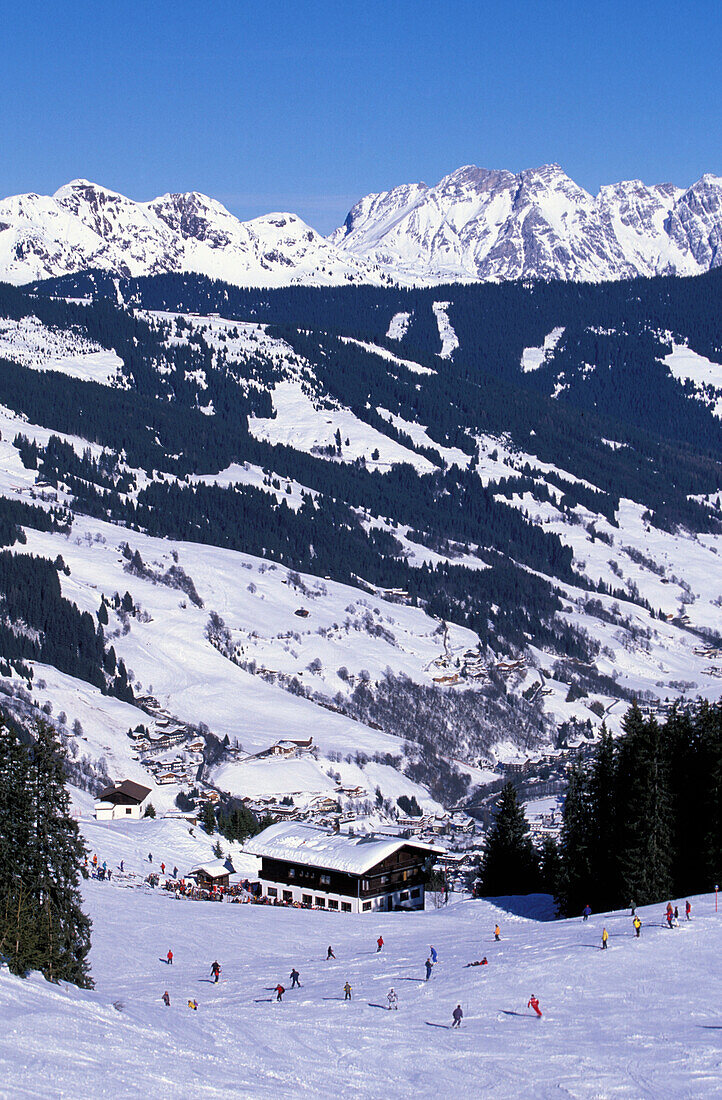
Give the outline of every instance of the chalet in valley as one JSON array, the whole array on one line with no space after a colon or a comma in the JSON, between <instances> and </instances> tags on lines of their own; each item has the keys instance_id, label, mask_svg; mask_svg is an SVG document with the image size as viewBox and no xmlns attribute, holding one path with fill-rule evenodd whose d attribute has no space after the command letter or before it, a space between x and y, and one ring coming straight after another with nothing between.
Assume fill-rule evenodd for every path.
<instances>
[{"instance_id":1,"label":"chalet in valley","mask_svg":"<svg viewBox=\"0 0 722 1100\"><path fill-rule=\"evenodd\" d=\"M435 860L444 850L434 846L398 837L370 835L350 835L299 823L282 823L271 826L247 843L244 851L261 857L260 878L263 896L288 903L293 902L346 912L363 912L400 909L423 909L426 883Z\"/></svg>"},{"instance_id":2,"label":"chalet in valley","mask_svg":"<svg viewBox=\"0 0 722 1100\"><path fill-rule=\"evenodd\" d=\"M97 820L137 820L141 818L146 810L151 793L151 789L129 780L124 780L120 783L103 790L95 804L95 816Z\"/></svg>"}]
</instances>

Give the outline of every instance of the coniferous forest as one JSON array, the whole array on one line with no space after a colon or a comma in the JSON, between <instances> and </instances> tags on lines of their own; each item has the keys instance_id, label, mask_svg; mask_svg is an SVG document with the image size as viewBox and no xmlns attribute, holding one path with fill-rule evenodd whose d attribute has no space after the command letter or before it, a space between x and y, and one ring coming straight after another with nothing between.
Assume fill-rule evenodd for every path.
<instances>
[{"instance_id":1,"label":"coniferous forest","mask_svg":"<svg viewBox=\"0 0 722 1100\"><path fill-rule=\"evenodd\" d=\"M573 766L569 779L560 844L561 868L556 890L562 914L569 916L580 913L587 903L595 910L619 908L634 902L639 905L712 890L720 877L722 847L722 707L701 702L698 706L675 709L663 723L645 715L634 705L625 716L623 736L614 740L605 732L589 763Z\"/></svg>"},{"instance_id":2,"label":"coniferous forest","mask_svg":"<svg viewBox=\"0 0 722 1100\"><path fill-rule=\"evenodd\" d=\"M705 703L675 708L663 723L643 713L635 703L625 715L623 735L615 739L605 730L591 755L572 764L568 779L559 843L548 837L540 849L534 849L524 812L511 781L502 789L479 869L478 892L488 897L541 890L555 895L560 916L579 916L587 904L596 912L662 902L670 898L709 892L719 883L722 855L722 706Z\"/></svg>"}]
</instances>

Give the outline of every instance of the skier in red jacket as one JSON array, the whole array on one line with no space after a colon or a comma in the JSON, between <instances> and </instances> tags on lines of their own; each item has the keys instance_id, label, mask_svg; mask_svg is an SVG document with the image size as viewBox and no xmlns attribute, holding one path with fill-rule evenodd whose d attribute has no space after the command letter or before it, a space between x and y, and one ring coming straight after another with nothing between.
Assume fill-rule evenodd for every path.
<instances>
[{"instance_id":1,"label":"skier in red jacket","mask_svg":"<svg viewBox=\"0 0 722 1100\"><path fill-rule=\"evenodd\" d=\"M539 1006L539 1002L537 998L532 994L529 1001L527 1006L533 1009L539 1019L543 1016Z\"/></svg>"},{"instance_id":2,"label":"skier in red jacket","mask_svg":"<svg viewBox=\"0 0 722 1100\"><path fill-rule=\"evenodd\" d=\"M172 965L173 961L173 953L171 949L169 949L167 955L167 965Z\"/></svg>"},{"instance_id":3,"label":"skier in red jacket","mask_svg":"<svg viewBox=\"0 0 722 1100\"><path fill-rule=\"evenodd\" d=\"M276 1001L281 1002L284 991L285 993L285 988L279 983L276 987L277 996Z\"/></svg>"},{"instance_id":4,"label":"skier in red jacket","mask_svg":"<svg viewBox=\"0 0 722 1100\"><path fill-rule=\"evenodd\" d=\"M384 941L382 936L378 936L380 937L377 940L377 953L381 951L384 945Z\"/></svg>"}]
</instances>

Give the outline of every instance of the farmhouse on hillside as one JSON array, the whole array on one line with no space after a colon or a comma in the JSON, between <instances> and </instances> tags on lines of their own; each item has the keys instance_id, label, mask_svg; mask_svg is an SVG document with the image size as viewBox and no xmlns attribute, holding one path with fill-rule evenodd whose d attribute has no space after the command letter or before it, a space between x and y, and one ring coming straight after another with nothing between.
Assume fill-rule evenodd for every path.
<instances>
[{"instance_id":1,"label":"farmhouse on hillside","mask_svg":"<svg viewBox=\"0 0 722 1100\"><path fill-rule=\"evenodd\" d=\"M343 834L300 823L281 823L270 826L247 843L244 851L261 857L260 877L263 896L270 899L347 912L363 912L400 909L423 909L426 885L432 865L444 849L399 837Z\"/></svg>"},{"instance_id":2,"label":"farmhouse on hillside","mask_svg":"<svg viewBox=\"0 0 722 1100\"><path fill-rule=\"evenodd\" d=\"M151 789L130 780L124 780L120 783L109 787L102 791L95 803L95 816L97 820L137 820L142 817L148 804L148 800L152 792Z\"/></svg>"}]
</instances>

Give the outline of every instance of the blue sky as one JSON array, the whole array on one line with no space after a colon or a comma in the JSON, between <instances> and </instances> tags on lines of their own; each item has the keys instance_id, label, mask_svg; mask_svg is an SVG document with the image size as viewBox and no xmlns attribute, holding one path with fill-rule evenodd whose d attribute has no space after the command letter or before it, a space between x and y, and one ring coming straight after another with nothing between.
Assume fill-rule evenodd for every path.
<instances>
[{"instance_id":1,"label":"blue sky","mask_svg":"<svg viewBox=\"0 0 722 1100\"><path fill-rule=\"evenodd\" d=\"M619 2L416 0L267 0L260 2L126 0L122 3L30 2L4 5L0 52L0 195L29 191L49 193L71 178L83 176L141 200L169 190L200 189L245 218L278 209L293 210L325 233L341 222L352 203L363 194L422 179L431 184L463 164L518 170L554 160L590 191L624 177L688 185L706 171L722 175L721 3Z\"/></svg>"}]
</instances>

